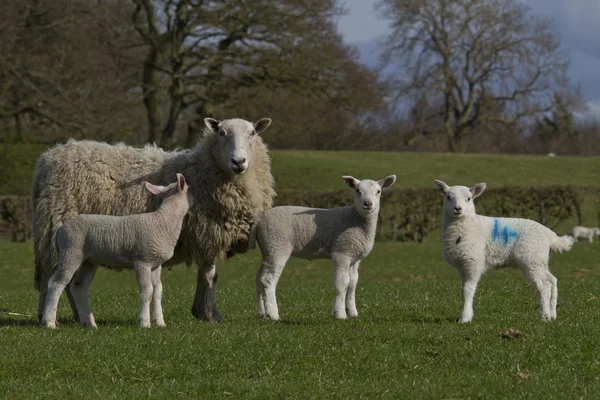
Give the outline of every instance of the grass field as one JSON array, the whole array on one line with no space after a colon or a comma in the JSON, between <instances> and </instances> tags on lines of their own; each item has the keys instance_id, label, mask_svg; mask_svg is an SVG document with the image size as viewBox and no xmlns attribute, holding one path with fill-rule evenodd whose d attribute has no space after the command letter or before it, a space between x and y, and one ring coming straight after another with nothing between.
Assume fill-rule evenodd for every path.
<instances>
[{"instance_id":1,"label":"grass field","mask_svg":"<svg viewBox=\"0 0 600 400\"><path fill-rule=\"evenodd\" d=\"M219 325L195 321L189 312L195 287L195 271L179 266L163 273L166 329L141 330L137 326L138 296L134 273L99 270L91 291L91 300L99 329L85 329L70 321L66 298L61 299L58 330L50 331L37 326L37 293L33 288L33 253L31 243L0 243L0 398L248 398L428 398L540 398L598 398L600 394L600 243L578 243L570 253L553 255L550 267L559 280L558 320L552 323L538 323L536 292L518 270L491 271L483 278L475 299L475 322L464 326L454 322L461 305L459 276L442 259L438 233L422 244L379 242L361 266L357 293L358 319L337 322L330 315L334 294L331 263L324 261L290 260L278 289L281 323L257 320L253 280L259 264L259 254L256 250L221 263L217 303L226 320ZM430 187L435 177L453 184L471 184L485 180L490 187L506 185L565 184L600 186L600 158L444 154L272 151L273 170L279 190L330 190L342 188L340 176L347 173L360 178L379 178L395 172L401 187ZM42 147L22 149L19 163L1 165L16 173L3 173L0 194L28 194L33 165ZM523 334L512 338L500 337L507 329L516 329Z\"/></svg>"},{"instance_id":2,"label":"grass field","mask_svg":"<svg viewBox=\"0 0 600 400\"><path fill-rule=\"evenodd\" d=\"M444 264L437 239L421 244L377 243L371 255L363 262L357 293L358 319L337 322L330 315L333 300L332 269L327 261L292 260L285 269L278 289L281 323L257 320L253 279L260 259L257 250L220 264L218 302L226 321L218 325L195 321L189 311L193 295L195 271L179 266L163 274L166 328L138 329L135 320L139 305L134 273L100 270L91 289L91 302L100 328L91 331L69 321L67 298L61 298L58 330L50 331L38 326L36 315L37 294L32 287L33 265L31 243L19 244L0 242L0 398L142 398L356 398L597 398L600 393L600 346L597 335L600 324L600 243L578 243L571 252L553 256L551 268L559 280L558 321L543 324L536 320L536 296L533 288L517 270L490 271L482 281L475 300L475 322L461 326L454 321L460 310L460 282L456 272ZM501 333L512 328L524 334L515 338L501 338Z\"/></svg>"}]
</instances>

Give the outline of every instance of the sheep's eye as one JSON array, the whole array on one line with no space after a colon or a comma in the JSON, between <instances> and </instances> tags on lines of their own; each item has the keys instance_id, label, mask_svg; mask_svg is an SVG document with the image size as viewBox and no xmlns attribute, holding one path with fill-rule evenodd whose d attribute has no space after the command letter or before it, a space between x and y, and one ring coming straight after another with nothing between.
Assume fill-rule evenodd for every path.
<instances>
[{"instance_id":1,"label":"sheep's eye","mask_svg":"<svg viewBox=\"0 0 600 400\"><path fill-rule=\"evenodd\" d=\"M378 196L381 192L381 190L378 190L377 193Z\"/></svg>"},{"instance_id":2,"label":"sheep's eye","mask_svg":"<svg viewBox=\"0 0 600 400\"><path fill-rule=\"evenodd\" d=\"M256 135L256 131L254 129L250 134L251 137L254 137Z\"/></svg>"},{"instance_id":3,"label":"sheep's eye","mask_svg":"<svg viewBox=\"0 0 600 400\"><path fill-rule=\"evenodd\" d=\"M447 196L447 200L451 200L450 196Z\"/></svg>"},{"instance_id":4,"label":"sheep's eye","mask_svg":"<svg viewBox=\"0 0 600 400\"><path fill-rule=\"evenodd\" d=\"M221 129L222 130L218 130L220 131L218 132L220 136L226 136L226 132L225 131Z\"/></svg>"},{"instance_id":5,"label":"sheep's eye","mask_svg":"<svg viewBox=\"0 0 600 400\"><path fill-rule=\"evenodd\" d=\"M467 202L470 202L471 201L471 197L470 196L467 200Z\"/></svg>"},{"instance_id":6,"label":"sheep's eye","mask_svg":"<svg viewBox=\"0 0 600 400\"><path fill-rule=\"evenodd\" d=\"M362 192L358 189L356 189L356 193L360 195L361 193Z\"/></svg>"}]
</instances>

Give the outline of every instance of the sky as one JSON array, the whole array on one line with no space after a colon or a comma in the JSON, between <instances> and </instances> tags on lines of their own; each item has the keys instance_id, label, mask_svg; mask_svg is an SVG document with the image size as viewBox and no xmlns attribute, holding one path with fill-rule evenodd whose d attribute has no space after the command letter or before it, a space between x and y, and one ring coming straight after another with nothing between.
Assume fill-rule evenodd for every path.
<instances>
[{"instance_id":1,"label":"sky","mask_svg":"<svg viewBox=\"0 0 600 400\"><path fill-rule=\"evenodd\" d=\"M588 99L589 113L600 118L600 0L522 0L530 7L535 14L552 18L557 29L559 37L564 48L569 50L572 58L569 76L573 83L580 82L583 95ZM347 42L356 46L359 50L361 61L369 65L374 65L377 61L378 40L384 38L389 29L387 21L379 19L375 10L375 0L342 0L349 13L340 19L338 27Z\"/></svg>"}]
</instances>

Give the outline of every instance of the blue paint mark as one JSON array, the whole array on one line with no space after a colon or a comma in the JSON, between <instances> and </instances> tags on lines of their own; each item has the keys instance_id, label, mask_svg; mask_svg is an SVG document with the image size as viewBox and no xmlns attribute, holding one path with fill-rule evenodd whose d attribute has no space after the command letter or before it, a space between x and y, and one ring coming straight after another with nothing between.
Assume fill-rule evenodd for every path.
<instances>
[{"instance_id":1,"label":"blue paint mark","mask_svg":"<svg viewBox=\"0 0 600 400\"><path fill-rule=\"evenodd\" d=\"M500 227L500 221L494 217L494 224L492 232L492 240L500 242L504 247L508 246L508 245L512 239L516 240L519 236L519 233L508 226Z\"/></svg>"}]
</instances>

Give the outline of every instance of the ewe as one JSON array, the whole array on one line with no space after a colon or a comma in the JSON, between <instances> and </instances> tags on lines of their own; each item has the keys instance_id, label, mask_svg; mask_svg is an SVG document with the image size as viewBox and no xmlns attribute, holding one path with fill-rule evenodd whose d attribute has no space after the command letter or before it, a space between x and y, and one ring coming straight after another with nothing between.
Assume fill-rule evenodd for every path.
<instances>
[{"instance_id":1,"label":"ewe","mask_svg":"<svg viewBox=\"0 0 600 400\"><path fill-rule=\"evenodd\" d=\"M55 268L58 260L54 244L54 235L63 222L79 214L131 215L155 210L159 202L138 191L142 180L164 185L178 172L185 175L196 204L184 222L180 238L173 257L165 266L182 263L198 265L197 286L192 311L197 318L212 321L222 320L216 305L216 285L218 276L215 262L229 253L246 250L249 232L258 214L272 207L272 200L275 195L267 148L259 134L269 127L271 119L262 119L254 123L239 119L217 120L205 118L206 132L195 148L181 151L166 152L152 144L140 149L121 144L115 145L91 141L69 141L44 152L37 163L32 189L33 225L35 260L35 286L40 292L38 316L43 312L48 279ZM67 292L75 320L79 318L68 286Z\"/></svg>"},{"instance_id":2,"label":"ewe","mask_svg":"<svg viewBox=\"0 0 600 400\"><path fill-rule=\"evenodd\" d=\"M396 175L391 175L380 181L366 180L360 181L350 176L343 176L343 181L354 190L354 205L340 208L323 209L289 206L275 207L264 213L251 234L249 247L254 248L257 241L262 253L262 263L256 278L256 287L259 317L275 320L279 319L278 308L276 300L276 286L287 261L291 255L303 259L312 259L327 258L332 259L334 267L334 284L337 293L333 309L333 317L341 319L358 316L355 301L355 292L358 280L358 269L360 261L366 257L373 248L379 210L381 191L390 187L396 181Z\"/></svg>"},{"instance_id":3,"label":"ewe","mask_svg":"<svg viewBox=\"0 0 600 400\"><path fill-rule=\"evenodd\" d=\"M442 216L442 233L443 257L450 265L458 270L462 280L463 309L458 321L462 323L469 322L473 319L473 300L477 285L481 277L488 269L512 265L520 267L538 291L539 299L538 316L540 320L556 320L557 288L557 280L549 271L549 251L567 251L571 249L574 239L567 235L559 237L551 230L532 220L513 218L496 218L477 215L472 201L485 191L486 183L480 183L470 188L463 186L454 186L450 187L440 180L435 180L434 185L445 198Z\"/></svg>"},{"instance_id":4,"label":"ewe","mask_svg":"<svg viewBox=\"0 0 600 400\"><path fill-rule=\"evenodd\" d=\"M145 183L146 188L152 193L164 199L158 210L148 213L125 216L115 216L91 214L81 214L65 222L59 229L56 236L56 245L59 256L58 268L48 282L48 293L42 320L43 325L50 328L55 328L57 307L60 295L69 282L81 323L95 328L96 324L89 304L88 291L98 265L113 267L133 266L136 272L140 295L140 309L138 320L140 327L150 327L150 305L152 301L152 321L159 326L165 326L161 305L162 285L160 277L162 264L173 256L175 246L180 234L184 217L194 202L183 175L177 173L177 181L166 187Z\"/></svg>"}]
</instances>

